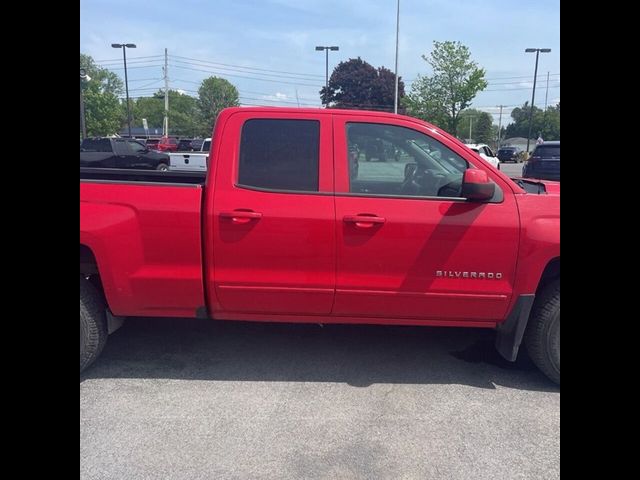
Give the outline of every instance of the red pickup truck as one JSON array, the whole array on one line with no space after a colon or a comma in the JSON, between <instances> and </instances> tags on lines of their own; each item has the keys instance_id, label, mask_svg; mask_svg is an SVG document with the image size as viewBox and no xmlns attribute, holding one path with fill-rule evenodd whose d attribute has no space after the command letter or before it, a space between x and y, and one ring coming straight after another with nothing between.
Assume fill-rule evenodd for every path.
<instances>
[{"instance_id":1,"label":"red pickup truck","mask_svg":"<svg viewBox=\"0 0 640 480\"><path fill-rule=\"evenodd\" d=\"M449 134L425 122L410 117L377 112L330 109L264 108L229 108L220 113L214 129L207 172L167 172L80 168L80 371L97 358L109 334L124 316L191 317L246 321L383 324L495 328L497 350L513 362L523 340L534 363L557 384L560 379L560 313L559 183L508 178ZM374 142L382 145L375 157L365 159L362 146Z\"/></svg>"},{"instance_id":2,"label":"red pickup truck","mask_svg":"<svg viewBox=\"0 0 640 480\"><path fill-rule=\"evenodd\" d=\"M178 142L176 138L164 136L163 135L158 142L148 143L148 148L156 150L162 152L176 152L178 147Z\"/></svg>"}]
</instances>

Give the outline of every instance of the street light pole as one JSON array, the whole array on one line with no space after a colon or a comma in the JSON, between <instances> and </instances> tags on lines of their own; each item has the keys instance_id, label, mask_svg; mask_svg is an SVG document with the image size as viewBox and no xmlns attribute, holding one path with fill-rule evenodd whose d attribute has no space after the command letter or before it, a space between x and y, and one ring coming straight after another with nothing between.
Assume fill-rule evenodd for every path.
<instances>
[{"instance_id":1,"label":"street light pole","mask_svg":"<svg viewBox=\"0 0 640 480\"><path fill-rule=\"evenodd\" d=\"M529 120L528 134L527 139L527 155L529 151L531 133L532 125L532 117L535 97L535 93L537 76L538 60L540 52L545 53L551 52L551 49L547 48L528 48L524 50L527 53L536 53L536 58L534 74L534 81L533 85L532 98L530 107Z\"/></svg>"},{"instance_id":2,"label":"street light pole","mask_svg":"<svg viewBox=\"0 0 640 480\"><path fill-rule=\"evenodd\" d=\"M325 88L326 94L328 97L328 51L330 50L334 51L338 51L340 47L336 46L316 46L315 49L317 51L322 51L324 50L326 54L325 77ZM328 106L328 100L325 105L326 106Z\"/></svg>"},{"instance_id":3,"label":"street light pole","mask_svg":"<svg viewBox=\"0 0 640 480\"><path fill-rule=\"evenodd\" d=\"M126 100L127 112L128 134L131 139L131 118L129 101L128 84L127 70L126 59L126 48L136 48L136 44L110 44L114 48L122 48L123 54L124 66L125 80Z\"/></svg>"}]
</instances>

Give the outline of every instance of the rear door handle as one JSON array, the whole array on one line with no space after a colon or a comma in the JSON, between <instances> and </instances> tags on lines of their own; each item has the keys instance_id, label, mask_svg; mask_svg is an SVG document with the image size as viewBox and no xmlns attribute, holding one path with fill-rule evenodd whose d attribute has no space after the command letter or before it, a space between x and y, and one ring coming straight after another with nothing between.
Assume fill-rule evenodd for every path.
<instances>
[{"instance_id":1,"label":"rear door handle","mask_svg":"<svg viewBox=\"0 0 640 480\"><path fill-rule=\"evenodd\" d=\"M347 223L353 223L356 227L363 228L371 228L377 225L381 225L387 222L385 218L370 214L361 214L357 215L347 215L343 217L343 221Z\"/></svg>"},{"instance_id":2,"label":"rear door handle","mask_svg":"<svg viewBox=\"0 0 640 480\"><path fill-rule=\"evenodd\" d=\"M232 223L239 224L245 224L250 222L253 220L258 220L262 217L262 213L258 212L241 210L236 210L229 212L221 212L220 215L221 218L230 219Z\"/></svg>"}]
</instances>

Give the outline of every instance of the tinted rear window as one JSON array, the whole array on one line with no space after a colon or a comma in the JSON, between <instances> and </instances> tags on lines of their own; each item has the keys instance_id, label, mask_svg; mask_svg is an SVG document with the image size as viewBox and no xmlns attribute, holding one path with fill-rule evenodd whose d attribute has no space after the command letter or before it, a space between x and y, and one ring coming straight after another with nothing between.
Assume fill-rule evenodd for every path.
<instances>
[{"instance_id":1,"label":"tinted rear window","mask_svg":"<svg viewBox=\"0 0 640 480\"><path fill-rule=\"evenodd\" d=\"M517 149L513 148L502 148L497 151L500 153L512 153Z\"/></svg>"},{"instance_id":2,"label":"tinted rear window","mask_svg":"<svg viewBox=\"0 0 640 480\"><path fill-rule=\"evenodd\" d=\"M560 146L555 145L551 145L545 146L546 145L537 146L533 155L541 157L560 157Z\"/></svg>"},{"instance_id":3,"label":"tinted rear window","mask_svg":"<svg viewBox=\"0 0 640 480\"><path fill-rule=\"evenodd\" d=\"M319 134L320 126L318 121L308 120L252 119L246 122L243 126L241 135L239 181L241 185L281 190L300 191L318 191L319 165Z\"/></svg>"}]
</instances>

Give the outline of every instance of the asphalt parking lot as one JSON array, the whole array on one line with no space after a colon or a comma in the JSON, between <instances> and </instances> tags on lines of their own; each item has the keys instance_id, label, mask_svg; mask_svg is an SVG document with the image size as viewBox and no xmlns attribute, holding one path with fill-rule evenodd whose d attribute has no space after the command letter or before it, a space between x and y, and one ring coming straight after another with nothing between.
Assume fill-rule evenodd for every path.
<instances>
[{"instance_id":1,"label":"asphalt parking lot","mask_svg":"<svg viewBox=\"0 0 640 480\"><path fill-rule=\"evenodd\" d=\"M559 478L559 389L525 361L512 364L500 359L493 347L492 330L373 326L333 326L241 323L175 319L130 319L112 336L99 360L80 378L80 439L81 479L156 479L300 479L552 479Z\"/></svg>"},{"instance_id":2,"label":"asphalt parking lot","mask_svg":"<svg viewBox=\"0 0 640 480\"><path fill-rule=\"evenodd\" d=\"M500 163L500 170L510 177L518 177L522 175L522 170L525 163Z\"/></svg>"}]
</instances>

